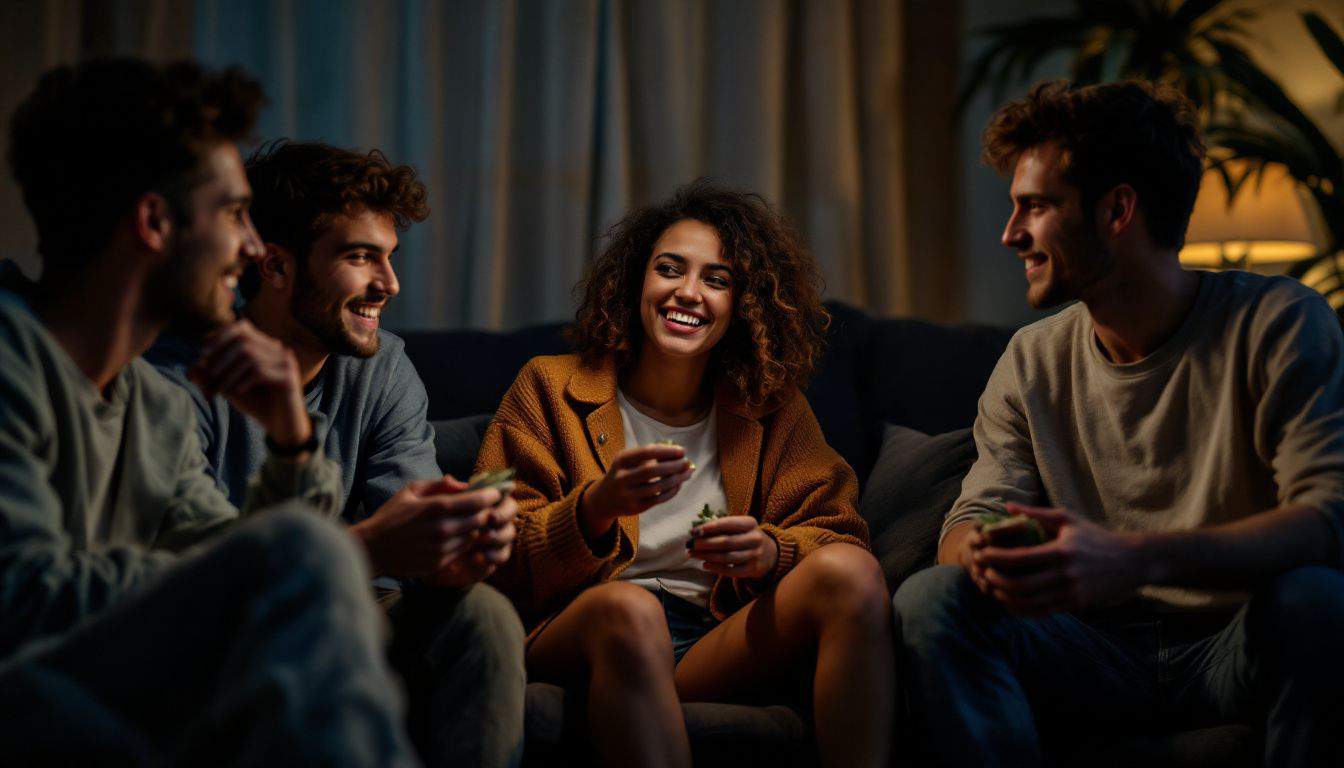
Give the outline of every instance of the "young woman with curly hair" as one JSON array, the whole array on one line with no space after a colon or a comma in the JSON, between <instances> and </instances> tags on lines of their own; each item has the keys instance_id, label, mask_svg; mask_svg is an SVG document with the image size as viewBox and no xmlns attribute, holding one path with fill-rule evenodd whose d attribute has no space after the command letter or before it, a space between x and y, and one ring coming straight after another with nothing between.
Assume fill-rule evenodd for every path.
<instances>
[{"instance_id":1,"label":"young woman with curly hair","mask_svg":"<svg viewBox=\"0 0 1344 768\"><path fill-rule=\"evenodd\" d=\"M659 206L632 211L611 230L605 250L591 265L572 338L579 353L530 360L508 392L486 434L477 470L516 468L519 512L515 555L495 580L514 600L530 631L527 658L530 679L557 683L586 695L590 741L604 765L690 765L690 750L679 701L740 701L764 690L793 690L801 674L811 682L817 741L826 765L884 765L888 758L893 708L893 659L888 598L880 567L867 549L867 526L855 511L856 479L851 469L827 444L801 389L820 355L828 315L820 305L818 269L796 232L759 197L699 182ZM725 511L727 516L692 527L704 509Z\"/></svg>"}]
</instances>

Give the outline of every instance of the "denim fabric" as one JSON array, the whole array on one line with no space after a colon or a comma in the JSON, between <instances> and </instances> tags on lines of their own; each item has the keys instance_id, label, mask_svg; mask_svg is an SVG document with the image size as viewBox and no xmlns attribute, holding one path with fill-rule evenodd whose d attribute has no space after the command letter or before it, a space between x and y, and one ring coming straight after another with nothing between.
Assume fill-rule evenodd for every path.
<instances>
[{"instance_id":1,"label":"denim fabric","mask_svg":"<svg viewBox=\"0 0 1344 768\"><path fill-rule=\"evenodd\" d=\"M708 610L681 598L663 589L659 589L657 594L663 607L667 623L672 639L674 664L678 663L696 642L716 626L718 622Z\"/></svg>"},{"instance_id":2,"label":"denim fabric","mask_svg":"<svg viewBox=\"0 0 1344 768\"><path fill-rule=\"evenodd\" d=\"M940 765L1031 766L1044 763L1043 744L1087 741L1101 729L1126 728L1139 733L1158 733L1230 722L1263 725L1266 735L1264 763L1271 766L1344 765L1344 661L1337 649L1344 632L1344 574L1328 568L1303 568L1281 575L1262 588L1228 621L1201 629L1192 617L1149 614L1098 616L1085 620L1064 613L1034 620L1012 616L978 591L960 566L936 566L909 579L894 596L896 628L902 644L901 671L916 732L928 761Z\"/></svg>"},{"instance_id":3,"label":"denim fabric","mask_svg":"<svg viewBox=\"0 0 1344 768\"><path fill-rule=\"evenodd\" d=\"M0 667L0 761L13 765L408 766L419 764L404 734L401 698L383 655L385 622L369 596L366 571L349 535L296 502L258 512L208 550L171 568L155 583L63 635L26 647Z\"/></svg>"}]
</instances>

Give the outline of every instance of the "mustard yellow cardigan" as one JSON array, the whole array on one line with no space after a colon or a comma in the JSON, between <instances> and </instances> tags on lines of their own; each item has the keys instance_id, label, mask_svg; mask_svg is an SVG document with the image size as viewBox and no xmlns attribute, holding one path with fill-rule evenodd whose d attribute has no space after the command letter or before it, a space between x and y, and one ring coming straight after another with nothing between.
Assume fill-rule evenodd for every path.
<instances>
[{"instance_id":1,"label":"mustard yellow cardigan","mask_svg":"<svg viewBox=\"0 0 1344 768\"><path fill-rule=\"evenodd\" d=\"M601 477L624 446L623 423L616 398L617 374L611 357L594 366L582 365L577 355L536 357L526 364L504 398L484 436L475 471L516 468L515 498L520 506L513 557L491 578L494 584L513 599L528 629L534 631L587 587L615 579L635 558L639 534L639 516L620 517L613 543L597 552L578 525L577 510L583 490ZM763 407L751 408L723 386L716 392L718 449L729 514L754 516L779 545L778 562L773 572L759 579L718 577L710 592L710 611L721 620L772 586L810 552L827 543L844 542L868 547L868 529L854 507L858 484L851 468L826 442L803 393L795 388Z\"/></svg>"}]
</instances>

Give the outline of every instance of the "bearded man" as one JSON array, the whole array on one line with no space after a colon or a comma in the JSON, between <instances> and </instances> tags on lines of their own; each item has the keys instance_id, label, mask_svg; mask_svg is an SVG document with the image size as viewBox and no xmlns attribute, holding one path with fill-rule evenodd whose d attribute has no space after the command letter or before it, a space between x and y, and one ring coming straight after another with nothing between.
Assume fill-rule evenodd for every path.
<instances>
[{"instance_id":1,"label":"bearded man","mask_svg":"<svg viewBox=\"0 0 1344 768\"><path fill-rule=\"evenodd\" d=\"M242 315L261 332L295 351L306 407L317 416L316 440L342 467L341 509L352 534L362 541L393 626L392 662L404 679L410 698L411 737L428 765L515 765L521 757L524 680L522 627L509 601L482 581L510 555L516 504L508 497L485 504L459 480L443 476L436 463L432 428L427 421L427 394L398 337L380 328L382 312L400 290L393 263L401 232L428 216L425 189L410 166L392 164L378 151L360 153L323 144L277 141L261 148L245 163L254 194L250 209L265 251L241 276ZM164 340L145 356L188 391L196 404L201 447L221 490L236 501L247 497L247 481L267 453L262 426L200 377L198 345L184 333ZM399 501L430 493L453 499L453 507L406 512Z\"/></svg>"},{"instance_id":2,"label":"bearded man","mask_svg":"<svg viewBox=\"0 0 1344 768\"><path fill-rule=\"evenodd\" d=\"M1193 104L1171 87L1129 82L1072 89L1065 83L1045 83L996 112L984 134L984 158L1011 179L1012 210L1001 240L1023 263L1029 304L1038 308L1072 305L1017 332L988 382L974 427L978 455L943 526L937 566L907 579L894 598L910 704L926 754L937 765L1030 766L1045 764L1044 745L1095 736L1098 722L1149 735L1238 720L1264 728L1264 765L1313 766L1344 764L1344 667L1337 649L1344 632L1344 341L1337 317L1321 295L1286 277L1185 270L1178 259L1203 172L1204 149ZM1005 537L1001 514L1014 515L1018 535Z\"/></svg>"},{"instance_id":3,"label":"bearded man","mask_svg":"<svg viewBox=\"0 0 1344 768\"><path fill-rule=\"evenodd\" d=\"M133 59L102 59L49 70L10 121L9 161L38 233L44 267L38 284L0 293L0 722L0 754L7 763L26 765L414 765L403 731L401 699L383 659L381 619L368 593L363 559L351 537L326 519L338 513L339 470L315 442L293 354L232 314L233 289L244 266L264 253L247 211L251 195L236 143L249 133L263 96L257 83L237 70L211 72L191 62L155 64ZM269 446L249 479L246 503L235 509L206 473L188 397L137 357L170 325L207 334L194 377L255 421Z\"/></svg>"}]
</instances>

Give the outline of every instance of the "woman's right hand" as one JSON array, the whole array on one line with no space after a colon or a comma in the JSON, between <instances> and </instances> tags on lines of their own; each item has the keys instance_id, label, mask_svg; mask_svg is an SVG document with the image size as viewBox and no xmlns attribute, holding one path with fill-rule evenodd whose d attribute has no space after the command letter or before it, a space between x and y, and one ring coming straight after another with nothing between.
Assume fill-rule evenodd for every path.
<instances>
[{"instance_id":1,"label":"woman's right hand","mask_svg":"<svg viewBox=\"0 0 1344 768\"><path fill-rule=\"evenodd\" d=\"M608 532L619 517L638 514L673 497L693 472L693 466L685 457L684 449L679 446L657 444L626 449L615 457L608 472L587 488L581 499L580 514L586 534L592 539L599 538Z\"/></svg>"}]
</instances>

